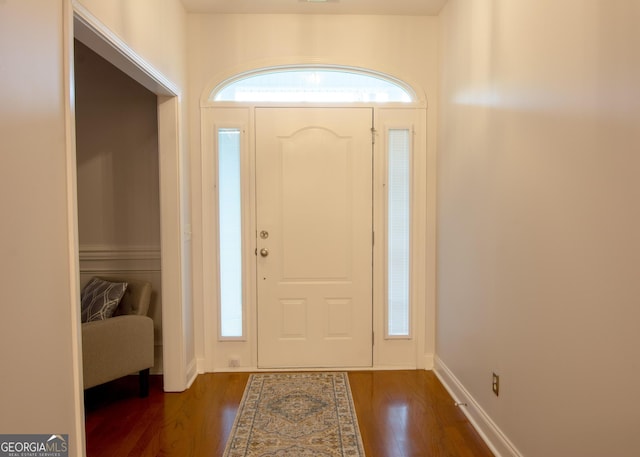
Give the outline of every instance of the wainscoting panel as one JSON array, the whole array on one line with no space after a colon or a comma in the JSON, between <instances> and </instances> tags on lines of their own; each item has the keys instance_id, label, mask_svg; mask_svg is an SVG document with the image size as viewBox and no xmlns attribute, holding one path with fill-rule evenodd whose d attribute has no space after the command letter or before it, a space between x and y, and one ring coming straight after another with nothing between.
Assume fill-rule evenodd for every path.
<instances>
[{"instance_id":1,"label":"wainscoting panel","mask_svg":"<svg viewBox=\"0 0 640 457\"><path fill-rule=\"evenodd\" d=\"M161 260L161 254L160 247L136 246L90 246L84 245L79 248L80 280L82 288L93 276L102 276L151 281L152 287L152 292L149 312L148 315L154 320L154 332L155 346L154 350L155 360L154 366L151 370L152 374L162 374L163 349L162 343Z\"/></svg>"}]
</instances>

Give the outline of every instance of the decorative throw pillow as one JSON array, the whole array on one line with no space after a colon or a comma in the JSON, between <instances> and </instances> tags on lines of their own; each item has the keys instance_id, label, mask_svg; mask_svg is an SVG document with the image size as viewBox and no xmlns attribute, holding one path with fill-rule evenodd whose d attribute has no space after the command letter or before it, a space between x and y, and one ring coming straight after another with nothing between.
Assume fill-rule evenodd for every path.
<instances>
[{"instance_id":1,"label":"decorative throw pillow","mask_svg":"<svg viewBox=\"0 0 640 457\"><path fill-rule=\"evenodd\" d=\"M123 296L128 284L125 282L110 282L94 277L83 288L81 294L81 319L82 323L98 320L102 320L110 318L114 313Z\"/></svg>"}]
</instances>

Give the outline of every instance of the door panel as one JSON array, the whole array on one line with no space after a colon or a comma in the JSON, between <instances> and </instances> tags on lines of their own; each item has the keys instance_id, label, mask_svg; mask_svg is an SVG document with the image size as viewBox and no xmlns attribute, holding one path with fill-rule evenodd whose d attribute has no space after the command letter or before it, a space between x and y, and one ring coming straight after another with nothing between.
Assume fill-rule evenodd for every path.
<instances>
[{"instance_id":1,"label":"door panel","mask_svg":"<svg viewBox=\"0 0 640 457\"><path fill-rule=\"evenodd\" d=\"M372 110L367 108L256 108L256 188L258 243L258 366L263 368L372 366L372 147L371 142Z\"/></svg>"}]
</instances>

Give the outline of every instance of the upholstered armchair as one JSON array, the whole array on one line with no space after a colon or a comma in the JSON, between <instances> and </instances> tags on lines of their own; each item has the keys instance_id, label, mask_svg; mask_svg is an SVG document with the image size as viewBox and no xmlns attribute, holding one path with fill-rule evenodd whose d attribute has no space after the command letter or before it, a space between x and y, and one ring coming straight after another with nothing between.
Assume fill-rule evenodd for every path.
<instances>
[{"instance_id":1,"label":"upholstered armchair","mask_svg":"<svg viewBox=\"0 0 640 457\"><path fill-rule=\"evenodd\" d=\"M151 282L110 278L98 278L112 282L126 282L127 286L112 317L82 323L83 380L85 389L131 374L138 372L140 376L140 397L148 396L150 368L154 366L154 328L152 319L147 316L152 291Z\"/></svg>"}]
</instances>

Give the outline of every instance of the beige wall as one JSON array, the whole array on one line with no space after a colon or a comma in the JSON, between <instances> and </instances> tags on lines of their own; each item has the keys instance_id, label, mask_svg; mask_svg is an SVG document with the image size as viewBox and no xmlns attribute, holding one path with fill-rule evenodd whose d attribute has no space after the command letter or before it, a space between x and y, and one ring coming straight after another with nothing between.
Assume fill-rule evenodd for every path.
<instances>
[{"instance_id":1,"label":"beige wall","mask_svg":"<svg viewBox=\"0 0 640 457\"><path fill-rule=\"evenodd\" d=\"M157 107L157 97L111 65L81 43L76 42L75 56L76 134L76 152L78 168L78 219L80 248L100 247L115 249L125 247L142 247L159 249L160 239Z\"/></svg>"},{"instance_id":2,"label":"beige wall","mask_svg":"<svg viewBox=\"0 0 640 457\"><path fill-rule=\"evenodd\" d=\"M427 124L428 209L428 224L434 224L435 206L435 178L436 122L438 82L438 18L432 17L381 16L281 15L218 15L190 14L188 28L190 107L190 134L192 157L194 251L194 298L196 312L201 313L210 300L202 297L202 235L198 230L202 226L201 137L200 97L223 80L243 71L276 65L310 63L338 64L367 68L391 74L423 91L422 97L428 101ZM429 317L422 330L427 336L421 352L432 356L435 344L434 329L435 296L427 298L426 312ZM202 327L198 329L199 358L203 358L204 332ZM204 323L202 314L196 316L196 322Z\"/></svg>"},{"instance_id":3,"label":"beige wall","mask_svg":"<svg viewBox=\"0 0 640 457\"><path fill-rule=\"evenodd\" d=\"M437 17L382 16L288 15L220 15L190 14L189 19L189 74L194 98L198 99L205 87L215 79L232 76L239 71L284 63L311 63L316 62L348 65L374 69L398 76L408 82L420 85L429 100L434 102L437 79L435 68L437 53Z\"/></svg>"},{"instance_id":4,"label":"beige wall","mask_svg":"<svg viewBox=\"0 0 640 457\"><path fill-rule=\"evenodd\" d=\"M438 329L437 350L438 356L523 455L531 456L634 456L638 454L639 403L640 291L640 205L640 153L640 64L635 43L640 42L640 3L632 1L541 1L451 0L442 15L442 79L438 164ZM491 372L501 375L501 395L497 398L491 393Z\"/></svg>"},{"instance_id":5,"label":"beige wall","mask_svg":"<svg viewBox=\"0 0 640 457\"><path fill-rule=\"evenodd\" d=\"M82 396L78 350L79 312L77 285L75 233L72 223L75 218L73 132L68 109L70 105L70 76L64 61L71 53L71 23L63 16L65 1L12 0L0 2L0 154L0 208L2 215L0 226L0 276L2 283L2 302L0 306L0 358L2 374L0 384L0 433L70 434L70 455L79 455L83 446Z\"/></svg>"}]
</instances>

